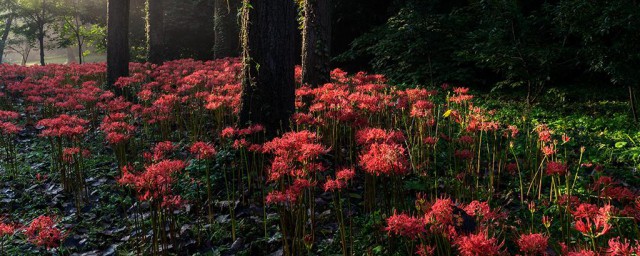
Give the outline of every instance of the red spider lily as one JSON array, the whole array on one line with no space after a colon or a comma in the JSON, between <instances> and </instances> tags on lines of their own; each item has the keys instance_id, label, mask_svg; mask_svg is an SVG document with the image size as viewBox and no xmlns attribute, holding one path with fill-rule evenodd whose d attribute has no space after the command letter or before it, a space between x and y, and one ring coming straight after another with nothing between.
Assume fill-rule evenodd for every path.
<instances>
[{"instance_id":1,"label":"red spider lily","mask_svg":"<svg viewBox=\"0 0 640 256\"><path fill-rule=\"evenodd\" d=\"M71 163L74 162L74 157L79 156L86 158L90 156L90 151L85 149L83 151L79 148L75 147L73 148L64 148L63 151L63 161L67 163Z\"/></svg>"},{"instance_id":2,"label":"red spider lily","mask_svg":"<svg viewBox=\"0 0 640 256\"><path fill-rule=\"evenodd\" d=\"M198 160L210 159L211 158L215 156L216 152L215 148L210 144L209 143L201 142L195 142L190 148L190 152L195 155Z\"/></svg>"},{"instance_id":3,"label":"red spider lily","mask_svg":"<svg viewBox=\"0 0 640 256\"><path fill-rule=\"evenodd\" d=\"M378 176L383 175L388 175L388 176L405 174L409 169L409 163L406 154L406 149L399 144L375 143L370 145L366 151L359 156L359 164L367 173Z\"/></svg>"},{"instance_id":4,"label":"red spider lily","mask_svg":"<svg viewBox=\"0 0 640 256\"><path fill-rule=\"evenodd\" d=\"M459 159L462 160L469 160L473 159L474 155L472 151L468 149L464 149L462 150L457 150L454 152L454 156Z\"/></svg>"},{"instance_id":5,"label":"red spider lily","mask_svg":"<svg viewBox=\"0 0 640 256\"><path fill-rule=\"evenodd\" d=\"M566 174L567 172L567 165L560 162L548 162L547 165L546 170L546 174L551 176L552 175L559 175L561 176Z\"/></svg>"},{"instance_id":6,"label":"red spider lily","mask_svg":"<svg viewBox=\"0 0 640 256\"><path fill-rule=\"evenodd\" d=\"M342 180L336 179L327 179L324 185L324 190L327 191L333 191L340 190L346 187L346 182Z\"/></svg>"},{"instance_id":7,"label":"red spider lily","mask_svg":"<svg viewBox=\"0 0 640 256\"><path fill-rule=\"evenodd\" d=\"M398 214L394 210L394 214L392 216L388 217L386 221L387 225L385 229L388 233L409 238L410 239L416 239L421 236L426 232L424 219L403 214Z\"/></svg>"},{"instance_id":8,"label":"red spider lily","mask_svg":"<svg viewBox=\"0 0 640 256\"><path fill-rule=\"evenodd\" d=\"M611 205L606 205L598 209L594 209L595 206L587 204L581 204L576 211L572 212L575 219L575 229L582 233L583 235L595 238L603 235L607 233L611 228L609 221L611 217Z\"/></svg>"},{"instance_id":9,"label":"red spider lily","mask_svg":"<svg viewBox=\"0 0 640 256\"><path fill-rule=\"evenodd\" d=\"M126 167L122 169L123 174L119 180L119 184L131 186L137 191L139 199L143 201L152 200L159 200L169 198L166 196L171 195L171 187L175 180L175 175L183 170L186 166L185 162L178 160L163 160L159 162L146 167L144 172L137 175L131 173L130 167Z\"/></svg>"},{"instance_id":10,"label":"red spider lily","mask_svg":"<svg viewBox=\"0 0 640 256\"><path fill-rule=\"evenodd\" d=\"M346 168L336 172L336 178L339 180L345 181L345 182L350 180L354 178L355 176L355 170L350 168Z\"/></svg>"},{"instance_id":11,"label":"red spider lily","mask_svg":"<svg viewBox=\"0 0 640 256\"><path fill-rule=\"evenodd\" d=\"M538 138L540 142L542 142L546 143L551 142L551 130L545 125L541 125L535 128L538 134Z\"/></svg>"},{"instance_id":12,"label":"red spider lily","mask_svg":"<svg viewBox=\"0 0 640 256\"><path fill-rule=\"evenodd\" d=\"M413 104L410 114L410 116L418 118L422 118L431 116L433 115L432 110L433 110L435 106L432 102L425 100L419 100Z\"/></svg>"},{"instance_id":13,"label":"red spider lily","mask_svg":"<svg viewBox=\"0 0 640 256\"><path fill-rule=\"evenodd\" d=\"M405 139L403 133L399 131L387 131L382 129L376 128L364 128L366 129L359 130L356 134L356 142L361 145L370 145L376 143L403 143Z\"/></svg>"},{"instance_id":14,"label":"red spider lily","mask_svg":"<svg viewBox=\"0 0 640 256\"><path fill-rule=\"evenodd\" d=\"M298 132L291 132L283 134L281 138L276 138L271 141L264 143L263 148L263 152L272 154L274 155L269 172L269 180L273 181L278 180L283 176L304 177L315 170L305 170L304 168L307 163L311 163L316 160L319 156L328 152L327 148L317 142L318 138L315 133L307 131L302 131Z\"/></svg>"},{"instance_id":15,"label":"red spider lily","mask_svg":"<svg viewBox=\"0 0 640 256\"><path fill-rule=\"evenodd\" d=\"M416 254L419 256L429 256L434 255L435 247L434 247L427 245L421 244L417 246L416 250Z\"/></svg>"},{"instance_id":16,"label":"red spider lily","mask_svg":"<svg viewBox=\"0 0 640 256\"><path fill-rule=\"evenodd\" d=\"M0 237L10 236L14 234L16 230L16 226L14 225L4 223L0 223Z\"/></svg>"},{"instance_id":17,"label":"red spider lily","mask_svg":"<svg viewBox=\"0 0 640 256\"><path fill-rule=\"evenodd\" d=\"M127 114L121 113L114 113L105 117L100 125L100 129L106 134L106 141L112 145L118 145L122 144L126 142L132 137L136 127L128 123L127 119L129 118Z\"/></svg>"},{"instance_id":18,"label":"red spider lily","mask_svg":"<svg viewBox=\"0 0 640 256\"><path fill-rule=\"evenodd\" d=\"M553 155L557 152L554 145L552 144L550 145L548 145L541 148L543 149L541 149L544 155L548 157Z\"/></svg>"},{"instance_id":19,"label":"red spider lily","mask_svg":"<svg viewBox=\"0 0 640 256\"><path fill-rule=\"evenodd\" d=\"M626 239L622 239L619 237L611 238L608 242L609 247L607 250L607 255L616 256L640 255L640 244L637 240L635 243L635 246L630 243L632 242Z\"/></svg>"},{"instance_id":20,"label":"red spider lily","mask_svg":"<svg viewBox=\"0 0 640 256\"><path fill-rule=\"evenodd\" d=\"M22 127L19 126L13 123L0 121L0 134L5 135L14 135L18 133L22 130Z\"/></svg>"},{"instance_id":21,"label":"red spider lily","mask_svg":"<svg viewBox=\"0 0 640 256\"><path fill-rule=\"evenodd\" d=\"M175 150L176 150L176 146L170 141L164 141L156 144L153 150L153 154L152 159L154 161L159 161L164 159L168 156Z\"/></svg>"},{"instance_id":22,"label":"red spider lily","mask_svg":"<svg viewBox=\"0 0 640 256\"><path fill-rule=\"evenodd\" d=\"M89 122L76 116L72 116L63 114L56 118L46 119L40 120L36 125L45 127L45 129L41 131L40 136L43 137L53 137L76 138L85 134L87 131L86 125L87 126Z\"/></svg>"},{"instance_id":23,"label":"red spider lily","mask_svg":"<svg viewBox=\"0 0 640 256\"><path fill-rule=\"evenodd\" d=\"M517 242L521 252L522 252L526 255L546 255L548 244L548 237L542 234L536 233L534 234L525 234L521 235Z\"/></svg>"},{"instance_id":24,"label":"red spider lily","mask_svg":"<svg viewBox=\"0 0 640 256\"><path fill-rule=\"evenodd\" d=\"M596 256L599 254L595 252L590 250L582 249L584 250L569 252L564 255L571 256Z\"/></svg>"},{"instance_id":25,"label":"red spider lily","mask_svg":"<svg viewBox=\"0 0 640 256\"><path fill-rule=\"evenodd\" d=\"M438 198L431 206L429 212L426 213L424 218L427 223L434 224L437 226L442 227L448 225L453 225L453 209L454 205L453 201L449 198Z\"/></svg>"},{"instance_id":26,"label":"red spider lily","mask_svg":"<svg viewBox=\"0 0 640 256\"><path fill-rule=\"evenodd\" d=\"M457 246L461 255L463 256L496 255L502 255L503 253L502 248L505 242L499 243L496 238L489 238L487 230L476 234L471 234L467 236L463 236L459 237L455 243Z\"/></svg>"},{"instance_id":27,"label":"red spider lily","mask_svg":"<svg viewBox=\"0 0 640 256\"><path fill-rule=\"evenodd\" d=\"M61 241L64 237L63 232L57 227L56 221L51 217L42 215L32 221L30 225L25 229L25 234L31 242L38 246L43 246L49 249L59 247Z\"/></svg>"},{"instance_id":28,"label":"red spider lily","mask_svg":"<svg viewBox=\"0 0 640 256\"><path fill-rule=\"evenodd\" d=\"M10 111L8 111L0 110L0 121L2 121L15 120L19 118L20 114L16 112Z\"/></svg>"}]
</instances>

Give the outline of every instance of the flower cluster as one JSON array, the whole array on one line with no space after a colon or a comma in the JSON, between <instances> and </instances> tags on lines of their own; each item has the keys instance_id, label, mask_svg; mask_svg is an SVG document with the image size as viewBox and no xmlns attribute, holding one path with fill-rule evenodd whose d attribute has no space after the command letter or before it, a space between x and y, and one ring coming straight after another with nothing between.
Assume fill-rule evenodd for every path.
<instances>
[{"instance_id":1,"label":"flower cluster","mask_svg":"<svg viewBox=\"0 0 640 256\"><path fill-rule=\"evenodd\" d=\"M38 246L43 246L47 248L55 248L60 246L60 242L64 237L62 230L57 227L57 222L51 217L42 215L33 220L26 228L24 232L31 242Z\"/></svg>"},{"instance_id":2,"label":"flower cluster","mask_svg":"<svg viewBox=\"0 0 640 256\"><path fill-rule=\"evenodd\" d=\"M40 134L41 137L60 137L72 139L76 139L87 132L87 126L89 122L77 116L71 115L63 114L55 118L41 120L36 124L45 128Z\"/></svg>"}]
</instances>

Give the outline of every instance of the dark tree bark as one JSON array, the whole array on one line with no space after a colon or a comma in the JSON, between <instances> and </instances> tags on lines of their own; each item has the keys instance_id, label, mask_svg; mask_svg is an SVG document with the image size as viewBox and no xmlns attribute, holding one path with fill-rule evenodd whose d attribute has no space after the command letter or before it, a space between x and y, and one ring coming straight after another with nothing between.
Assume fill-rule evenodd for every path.
<instances>
[{"instance_id":1,"label":"dark tree bark","mask_svg":"<svg viewBox=\"0 0 640 256\"><path fill-rule=\"evenodd\" d=\"M152 63L157 64L161 64L165 60L164 55L165 48L164 35L164 0L146 0L146 27L147 51L147 60Z\"/></svg>"},{"instance_id":2,"label":"dark tree bark","mask_svg":"<svg viewBox=\"0 0 640 256\"><path fill-rule=\"evenodd\" d=\"M244 64L243 73L243 87L240 120L240 125L255 124L264 124L268 139L289 129L289 120L295 109L295 91L294 72L295 58L294 39L296 32L296 8L293 0L244 0L245 5L242 15L243 28L242 33L243 57ZM247 8L248 4L252 8Z\"/></svg>"},{"instance_id":3,"label":"dark tree bark","mask_svg":"<svg viewBox=\"0 0 640 256\"><path fill-rule=\"evenodd\" d=\"M44 28L43 26L38 28L38 32L37 36L39 44L40 61L40 65L45 66L45 50L44 41L45 35Z\"/></svg>"},{"instance_id":4,"label":"dark tree bark","mask_svg":"<svg viewBox=\"0 0 640 256\"><path fill-rule=\"evenodd\" d=\"M214 50L214 58L236 57L240 55L239 25L237 17L238 10L241 6L243 0L215 0L214 19L214 31L215 35Z\"/></svg>"},{"instance_id":5,"label":"dark tree bark","mask_svg":"<svg viewBox=\"0 0 640 256\"><path fill-rule=\"evenodd\" d=\"M39 19L38 20L38 32L37 37L39 42L40 58L40 64L45 67L45 50L44 46L45 34L45 26L47 22L46 17L46 1L44 0L42 2L41 11L41 15Z\"/></svg>"},{"instance_id":6,"label":"dark tree bark","mask_svg":"<svg viewBox=\"0 0 640 256\"><path fill-rule=\"evenodd\" d=\"M3 62L4 52L8 38L11 28L13 20L13 15L9 15L6 20L5 25L2 36L0 39L0 64L4 63Z\"/></svg>"},{"instance_id":7,"label":"dark tree bark","mask_svg":"<svg viewBox=\"0 0 640 256\"><path fill-rule=\"evenodd\" d=\"M330 81L330 60L331 38L331 0L304 0L304 18L302 56L302 83L310 85L314 87L320 86Z\"/></svg>"},{"instance_id":8,"label":"dark tree bark","mask_svg":"<svg viewBox=\"0 0 640 256\"><path fill-rule=\"evenodd\" d=\"M128 76L129 74L129 61L130 55L128 37L130 0L108 0L107 54L107 80L108 86L113 86L119 77Z\"/></svg>"}]
</instances>

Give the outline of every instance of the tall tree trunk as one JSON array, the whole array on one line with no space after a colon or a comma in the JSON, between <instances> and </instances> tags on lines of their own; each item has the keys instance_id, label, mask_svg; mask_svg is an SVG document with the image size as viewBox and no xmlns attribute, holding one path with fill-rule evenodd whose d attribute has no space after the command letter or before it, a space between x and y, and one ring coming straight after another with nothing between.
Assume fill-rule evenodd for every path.
<instances>
[{"instance_id":1,"label":"tall tree trunk","mask_svg":"<svg viewBox=\"0 0 640 256\"><path fill-rule=\"evenodd\" d=\"M156 64L161 64L164 60L164 53L165 49L164 38L164 0L146 0L146 29L147 51L147 61Z\"/></svg>"},{"instance_id":2,"label":"tall tree trunk","mask_svg":"<svg viewBox=\"0 0 640 256\"><path fill-rule=\"evenodd\" d=\"M243 57L243 89L241 100L240 123L244 125L251 124L264 124L268 138L272 137L289 129L289 120L295 109L295 89L294 72L295 58L294 39L296 31L296 8L293 0L244 0L242 19L243 28L242 33Z\"/></svg>"},{"instance_id":3,"label":"tall tree trunk","mask_svg":"<svg viewBox=\"0 0 640 256\"><path fill-rule=\"evenodd\" d=\"M237 16L238 9L241 8L242 0L214 0L214 32L215 36L214 49L214 58L237 57L240 53L240 41L239 26Z\"/></svg>"},{"instance_id":4,"label":"tall tree trunk","mask_svg":"<svg viewBox=\"0 0 640 256\"><path fill-rule=\"evenodd\" d=\"M5 27L3 31L2 37L0 39L0 64L4 63L3 62L4 52L8 38L11 28L13 20L13 14L10 14L7 18L5 23Z\"/></svg>"},{"instance_id":5,"label":"tall tree trunk","mask_svg":"<svg viewBox=\"0 0 640 256\"><path fill-rule=\"evenodd\" d=\"M44 40L45 36L44 31L44 27L40 27L39 29L38 36L37 34L39 44L40 60L40 64L43 66L45 66L45 51Z\"/></svg>"},{"instance_id":6,"label":"tall tree trunk","mask_svg":"<svg viewBox=\"0 0 640 256\"><path fill-rule=\"evenodd\" d=\"M108 86L113 86L119 77L128 76L129 74L129 44L128 40L129 20L129 8L130 0L110 0L108 1L107 56L107 80Z\"/></svg>"},{"instance_id":7,"label":"tall tree trunk","mask_svg":"<svg viewBox=\"0 0 640 256\"><path fill-rule=\"evenodd\" d=\"M330 78L331 20L331 0L304 0L304 7L303 45L302 54L302 83L317 87L329 82Z\"/></svg>"}]
</instances>

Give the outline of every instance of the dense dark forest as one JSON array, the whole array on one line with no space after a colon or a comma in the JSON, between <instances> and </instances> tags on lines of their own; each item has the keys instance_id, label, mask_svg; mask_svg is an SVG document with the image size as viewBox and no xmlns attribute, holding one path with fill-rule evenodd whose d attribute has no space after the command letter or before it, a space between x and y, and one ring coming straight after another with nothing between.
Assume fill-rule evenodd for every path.
<instances>
[{"instance_id":1,"label":"dense dark forest","mask_svg":"<svg viewBox=\"0 0 640 256\"><path fill-rule=\"evenodd\" d=\"M275 256L322 255L572 255L640 256L640 134L636 96L640 83L640 5L636 0L601 1L395 0L0 0L0 255L264 255Z\"/></svg>"}]
</instances>

